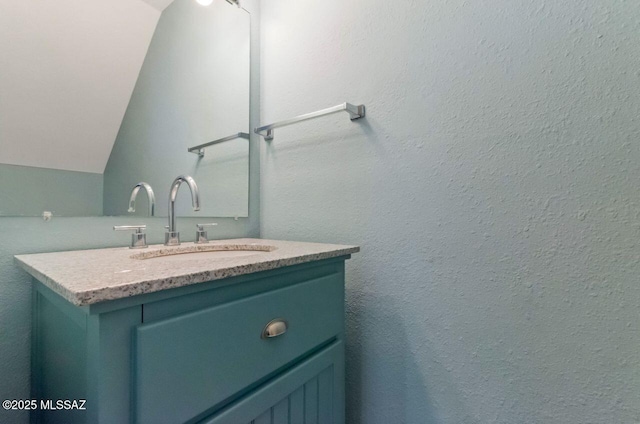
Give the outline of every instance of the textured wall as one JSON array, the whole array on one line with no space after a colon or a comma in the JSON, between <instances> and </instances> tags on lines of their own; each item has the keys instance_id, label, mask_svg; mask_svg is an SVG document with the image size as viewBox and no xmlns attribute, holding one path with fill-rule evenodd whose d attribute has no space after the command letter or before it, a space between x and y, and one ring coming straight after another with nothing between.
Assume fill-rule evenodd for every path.
<instances>
[{"instance_id":1,"label":"textured wall","mask_svg":"<svg viewBox=\"0 0 640 424\"><path fill-rule=\"evenodd\" d=\"M262 118L265 123L347 101L367 103L367 121L352 124L344 114L277 130L275 140L262 149L262 237L361 244L363 250L348 263L348 420L349 424L428 423L640 423L640 249L640 158L639 3L626 1L567 0L560 2L490 1L269 0L262 3Z\"/></svg>"}]
</instances>

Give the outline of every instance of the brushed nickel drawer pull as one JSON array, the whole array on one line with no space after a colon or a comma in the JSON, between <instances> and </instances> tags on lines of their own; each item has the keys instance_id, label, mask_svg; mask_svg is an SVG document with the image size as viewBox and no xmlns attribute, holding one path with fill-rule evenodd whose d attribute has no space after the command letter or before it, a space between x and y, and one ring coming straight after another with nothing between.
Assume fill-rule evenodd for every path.
<instances>
[{"instance_id":1,"label":"brushed nickel drawer pull","mask_svg":"<svg viewBox=\"0 0 640 424\"><path fill-rule=\"evenodd\" d=\"M269 322L265 327L262 332L261 338L263 339L272 338L280 336L286 332L288 328L288 324L286 320L278 318L280 319L275 319Z\"/></svg>"}]
</instances>

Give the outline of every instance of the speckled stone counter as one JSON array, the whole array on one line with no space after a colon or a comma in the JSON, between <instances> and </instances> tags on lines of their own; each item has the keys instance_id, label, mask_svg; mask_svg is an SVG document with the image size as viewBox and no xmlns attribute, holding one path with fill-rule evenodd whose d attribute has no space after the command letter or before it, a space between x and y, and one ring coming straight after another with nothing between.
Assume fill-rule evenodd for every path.
<instances>
[{"instance_id":1,"label":"speckled stone counter","mask_svg":"<svg viewBox=\"0 0 640 424\"><path fill-rule=\"evenodd\" d=\"M15 256L16 263L37 279L73 304L81 306L210 281L314 261L352 254L359 251L359 247L354 246L256 239L213 240L207 244L183 243L180 247L151 246L146 249L134 250L127 247L24 255ZM231 253L216 256L211 251ZM177 250L181 254L164 256Z\"/></svg>"}]
</instances>

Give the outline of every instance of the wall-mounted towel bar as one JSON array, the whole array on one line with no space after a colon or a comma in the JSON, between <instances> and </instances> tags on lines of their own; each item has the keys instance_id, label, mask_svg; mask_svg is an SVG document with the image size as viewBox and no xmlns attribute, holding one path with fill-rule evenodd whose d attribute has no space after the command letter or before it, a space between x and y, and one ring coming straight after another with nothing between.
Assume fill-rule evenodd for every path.
<instances>
[{"instance_id":1,"label":"wall-mounted towel bar","mask_svg":"<svg viewBox=\"0 0 640 424\"><path fill-rule=\"evenodd\" d=\"M365 105L355 105L348 103L344 103L339 105L318 111L298 116L294 118L255 128L254 132L264 137L265 140L270 141L274 139L274 129L277 128L287 126L299 122L339 112L344 111L348 113L352 121L365 117Z\"/></svg>"},{"instance_id":2,"label":"wall-mounted towel bar","mask_svg":"<svg viewBox=\"0 0 640 424\"><path fill-rule=\"evenodd\" d=\"M217 144L236 139L241 138L249 140L249 134L247 133L239 132L239 133L215 140L199 145L189 148L188 147L188 152L198 154L199 158L204 156L204 148Z\"/></svg>"}]
</instances>

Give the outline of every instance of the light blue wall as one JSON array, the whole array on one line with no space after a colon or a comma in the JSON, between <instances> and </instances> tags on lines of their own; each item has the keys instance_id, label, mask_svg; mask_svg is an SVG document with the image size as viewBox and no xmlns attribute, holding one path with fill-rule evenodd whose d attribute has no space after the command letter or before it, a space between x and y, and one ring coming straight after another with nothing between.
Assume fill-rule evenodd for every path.
<instances>
[{"instance_id":1,"label":"light blue wall","mask_svg":"<svg viewBox=\"0 0 640 424\"><path fill-rule=\"evenodd\" d=\"M262 151L261 236L271 238L360 244L363 250L347 263L348 326L347 383L348 424L579 423L640 423L640 189L640 55L639 3L568 0L560 2L533 2L526 0L468 1L308 0L269 0L262 3L262 117L265 124L347 101L367 104L367 120L354 124L343 114L276 130L275 140Z\"/></svg>"},{"instance_id":2,"label":"light blue wall","mask_svg":"<svg viewBox=\"0 0 640 424\"><path fill-rule=\"evenodd\" d=\"M0 216L42 216L43 211L50 211L56 216L102 216L103 188L103 174L92 173L0 164Z\"/></svg>"}]
</instances>

